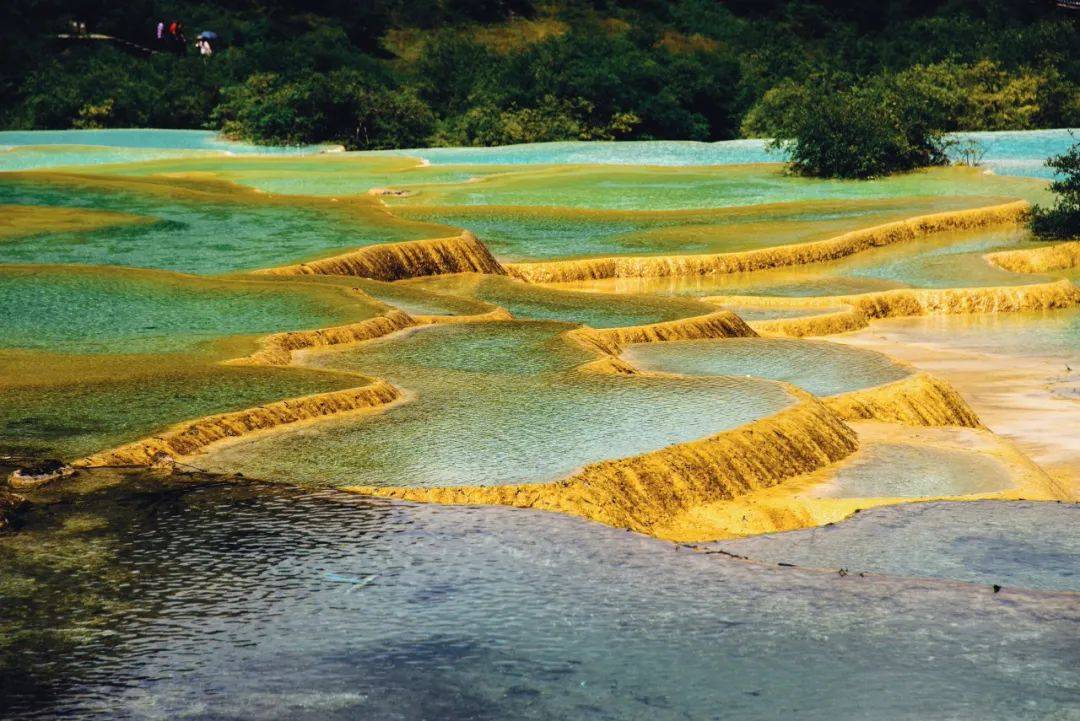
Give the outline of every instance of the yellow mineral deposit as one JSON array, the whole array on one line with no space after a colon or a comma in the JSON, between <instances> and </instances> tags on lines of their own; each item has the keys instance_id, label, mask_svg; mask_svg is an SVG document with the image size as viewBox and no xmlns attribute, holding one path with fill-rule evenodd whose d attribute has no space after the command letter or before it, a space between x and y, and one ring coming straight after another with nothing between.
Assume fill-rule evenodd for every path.
<instances>
[{"instance_id":1,"label":"yellow mineral deposit","mask_svg":"<svg viewBox=\"0 0 1080 721\"><path fill-rule=\"evenodd\" d=\"M940 233L1018 223L1027 217L1031 208L1024 200L1010 203L968 210L953 211L917 217L854 231L826 240L730 253L695 255L596 258L576 260L506 264L505 268L512 275L533 282L555 283L612 278L680 276L745 272L828 261L846 257L862 251Z\"/></svg>"},{"instance_id":2,"label":"yellow mineral deposit","mask_svg":"<svg viewBox=\"0 0 1080 721\"><path fill-rule=\"evenodd\" d=\"M403 393L388 382L377 380L360 387L286 400L240 411L215 415L180 424L157 435L76 461L75 466L120 466L168 464L178 459L192 455L213 443L269 429L358 410L367 410L385 406L401 398Z\"/></svg>"},{"instance_id":3,"label":"yellow mineral deposit","mask_svg":"<svg viewBox=\"0 0 1080 721\"><path fill-rule=\"evenodd\" d=\"M1075 268L1080 266L1080 241L1072 241L1055 245L1036 248L989 253L984 256L990 263L1009 271L1021 273L1042 273Z\"/></svg>"},{"instance_id":4,"label":"yellow mineral deposit","mask_svg":"<svg viewBox=\"0 0 1080 721\"><path fill-rule=\"evenodd\" d=\"M793 404L769 416L707 437L634 456L591 463L558 481L534 484L424 488L355 486L343 490L411 501L456 504L494 504L561 512L673 540L702 540L797 528L839 520L862 508L930 497L833 498L821 493L845 466L878 445L901 437L908 444L947 448L976 445L1010 470L1009 489L959 498L1073 499L1074 491L1067 481L1047 475L1009 441L994 435L951 383L927 372L917 372L893 383L820 399L787 385ZM350 196L347 201L269 195L230 181L250 179L240 167L231 175L204 168L201 159L165 162L145 175L90 176L71 173L12 174L50 182L241 203L294 204L363 215L370 222L404 227L426 239L374 244L306 262L256 271L269 283L289 281L265 276L319 276L325 282L383 283L460 273L508 276L529 284L740 273L814 264L939 233L1020 223L1031 211L1027 201L934 213L858 229L825 239L732 252L694 255L624 256L503 263L468 229L453 236L419 235L423 230L447 227L408 219L409 215L483 217L484 209L445 205L401 206L401 217L394 214L396 191ZM728 309L657 322L609 328L577 327L564 335L596 356L575 371L626 376L648 375L620 355L629 344L718 339L717 353L723 353L723 339L761 335L814 336L839 334L853 343L869 343L866 335L852 334L876 319L942 314L999 313L1066 308L1080 304L1080 288L1066 280L1005 287L905 289L824 297L713 296L703 299L711 305L807 311L807 315L750 322ZM187 421L146 438L82 458L81 466L154 465L190 460L212 445L346 414L361 416L412 400L411 391L382 380L340 373L351 386ZM222 362L244 366L298 366L309 355L335 346L366 342L436 323L494 323L511 320L511 313L492 303L470 300L473 310L459 316L407 312L343 285L373 316L331 327L269 334L256 340L233 341L239 356ZM115 212L0 206L0 234L88 229L144 220ZM986 261L1012 272L1039 273L1077 267L1080 241L1052 246L987 254ZM622 211L514 207L520 216L540 221L563 212L584 221L609 222ZM420 172L414 160L388 160L366 167L339 162L361 180L378 172ZM708 235L713 211L658 211L657 218L693 223L690 234ZM292 172L286 159L252 167L251 173ZM505 173L495 184L532 183L537 173ZM680 232L661 223L643 233L670 240ZM565 178L574 168L548 169L553 178ZM753 224L753 210L740 210ZM479 276L466 283L475 292ZM919 358L906 358L919 369Z\"/></svg>"},{"instance_id":5,"label":"yellow mineral deposit","mask_svg":"<svg viewBox=\"0 0 1080 721\"><path fill-rule=\"evenodd\" d=\"M148 222L148 219L131 214L89 209L22 205L0 205L0 243L6 238L38 234L97 230L105 227L120 226Z\"/></svg>"},{"instance_id":6,"label":"yellow mineral deposit","mask_svg":"<svg viewBox=\"0 0 1080 721\"><path fill-rule=\"evenodd\" d=\"M757 307L778 309L849 306L851 310L823 314L755 322L750 326L762 334L800 337L840 333L865 327L870 319L906 317L939 314L972 314L1038 311L1069 308L1080 304L1080 288L1065 278L1045 283L1002 287L927 289L900 289L853 295L788 298L772 296L708 296L705 300L720 305L745 304Z\"/></svg>"},{"instance_id":7,"label":"yellow mineral deposit","mask_svg":"<svg viewBox=\"0 0 1080 721\"><path fill-rule=\"evenodd\" d=\"M455 237L373 245L341 255L294 265L259 271L263 273L289 275L312 275L316 274L356 276L385 281L392 281L431 275L469 272L500 274L505 272L489 250L471 233L467 231Z\"/></svg>"}]
</instances>

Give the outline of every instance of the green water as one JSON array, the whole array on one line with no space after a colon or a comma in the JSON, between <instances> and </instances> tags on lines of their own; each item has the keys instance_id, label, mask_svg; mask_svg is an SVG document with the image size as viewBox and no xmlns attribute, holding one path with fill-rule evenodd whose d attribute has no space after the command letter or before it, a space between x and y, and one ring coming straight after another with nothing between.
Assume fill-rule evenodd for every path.
<instances>
[{"instance_id":1,"label":"green water","mask_svg":"<svg viewBox=\"0 0 1080 721\"><path fill-rule=\"evenodd\" d=\"M0 266L0 347L44 350L69 353L162 353L189 350L206 341L238 334L254 334L330 326L375 315L378 307L346 295L343 289L284 283L204 281L198 278L164 273L115 269L81 269L58 266Z\"/></svg>"},{"instance_id":2,"label":"green water","mask_svg":"<svg viewBox=\"0 0 1080 721\"><path fill-rule=\"evenodd\" d=\"M23 359L48 378L37 382L25 380L27 373L0 373L0 454L9 453L73 459L141 438L179 422L215 413L242 409L286 398L354 386L363 383L363 379L308 370L211 365L186 357L154 356L141 359L129 357L104 357L90 360L75 356L30 356ZM56 366L50 374L48 366Z\"/></svg>"},{"instance_id":3,"label":"green water","mask_svg":"<svg viewBox=\"0 0 1080 721\"><path fill-rule=\"evenodd\" d=\"M320 367L348 369L387 379L417 395L411 402L374 416L325 422L313 427L286 431L215 450L199 459L200 466L273 480L322 485L491 485L555 480L590 462L624 457L707 436L775 412L793 401L780 386L760 379L626 377L574 371L576 365L596 357L559 337L572 326L556 323L504 322L479 325L434 327L312 357Z\"/></svg>"},{"instance_id":4,"label":"green water","mask_svg":"<svg viewBox=\"0 0 1080 721\"><path fill-rule=\"evenodd\" d=\"M907 376L911 372L882 354L826 341L773 338L733 338L719 340L679 341L631 346L623 356L642 369L692 375L750 376L788 382L819 396L826 396L885 384Z\"/></svg>"},{"instance_id":5,"label":"green water","mask_svg":"<svg viewBox=\"0 0 1080 721\"><path fill-rule=\"evenodd\" d=\"M1018 197L1046 202L1045 182L1033 179L989 175L967 168L934 169L869 181L851 181L810 179L787 175L778 164L705 168L644 168L588 166L564 166L532 169L490 176L473 183L444 187L432 186L411 198L387 200L392 204L531 206L636 210L657 210L722 207L805 200L866 199L931 196L999 196Z\"/></svg>"},{"instance_id":6,"label":"green water","mask_svg":"<svg viewBox=\"0 0 1080 721\"><path fill-rule=\"evenodd\" d=\"M516 207L431 208L394 204L394 212L402 217L468 229L477 235L501 260L527 261L620 255L695 254L741 251L825 239L860 228L901 220L913 216L999 203L1008 199L996 196L973 197L912 197L901 200L889 199L822 201L800 201L708 211L656 212L577 211L565 209Z\"/></svg>"},{"instance_id":7,"label":"green water","mask_svg":"<svg viewBox=\"0 0 1080 721\"><path fill-rule=\"evenodd\" d=\"M919 240L907 241L861 252L839 260L756 272L650 278L627 278L554 284L550 287L607 292L697 296L720 295L752 295L806 297L854 294L905 288L989 287L1042 283L1059 276L1055 272L1044 275L1012 273L989 263L982 256L994 251L1040 247L1026 229L1017 227L936 234Z\"/></svg>"},{"instance_id":8,"label":"green water","mask_svg":"<svg viewBox=\"0 0 1080 721\"><path fill-rule=\"evenodd\" d=\"M311 196L336 196L365 195L372 188L409 189L431 185L468 183L473 179L502 172L501 168L489 166L466 166L432 167L421 165L417 159L376 158L356 153L333 153L298 157L188 157L146 162L139 162L100 168L98 172L111 175L142 176L157 174L208 174L269 193Z\"/></svg>"},{"instance_id":9,"label":"green water","mask_svg":"<svg viewBox=\"0 0 1080 721\"><path fill-rule=\"evenodd\" d=\"M190 191L199 185L176 185L174 190L138 192L137 185L101 185L92 180L71 184L8 178L0 175L0 204L44 205L119 211L153 218L155 222L86 232L33 235L9 239L0 244L0 263L70 263L154 268L200 274L216 274L292 263L308 258L341 252L365 245L443 235L446 229L400 222L365 207L355 211L343 205L340 210L325 204L264 203L255 195L236 203L227 198L217 199L212 185L207 193Z\"/></svg>"},{"instance_id":10,"label":"green water","mask_svg":"<svg viewBox=\"0 0 1080 721\"><path fill-rule=\"evenodd\" d=\"M409 282L409 286L420 286L451 295L473 298L505 308L516 318L536 320L555 320L582 324L600 328L646 324L705 314L716 311L714 307L688 299L617 295L605 295L583 292L565 291L527 284L506 277L463 274Z\"/></svg>"}]
</instances>

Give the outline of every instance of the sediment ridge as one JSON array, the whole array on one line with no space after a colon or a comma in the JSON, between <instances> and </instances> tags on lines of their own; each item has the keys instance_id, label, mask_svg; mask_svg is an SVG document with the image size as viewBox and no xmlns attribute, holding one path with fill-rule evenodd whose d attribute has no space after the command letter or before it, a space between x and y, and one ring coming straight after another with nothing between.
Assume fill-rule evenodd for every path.
<instances>
[{"instance_id":1,"label":"sediment ridge","mask_svg":"<svg viewBox=\"0 0 1080 721\"><path fill-rule=\"evenodd\" d=\"M803 337L832 335L861 329L869 323L864 313L853 307L842 310L819 314L788 318L782 318L749 322L748 325L758 334L768 336Z\"/></svg>"},{"instance_id":2,"label":"sediment ridge","mask_svg":"<svg viewBox=\"0 0 1080 721\"><path fill-rule=\"evenodd\" d=\"M1036 248L1002 251L985 254L984 259L994 265L1006 270L1019 273L1040 273L1070 269L1080 266L1080 241L1072 241L1055 245Z\"/></svg>"},{"instance_id":3,"label":"sediment ridge","mask_svg":"<svg viewBox=\"0 0 1080 721\"><path fill-rule=\"evenodd\" d=\"M934 314L967 314L1036 311L1073 307L1080 304L1080 288L1065 278L1052 282L1011 286L937 289L899 289L852 295L807 297L751 296L707 296L702 299L719 305L745 304L778 309L849 306L852 311L753 322L749 325L759 333L800 337L850 331L866 326L869 319L916 316Z\"/></svg>"},{"instance_id":4,"label":"sediment ridge","mask_svg":"<svg viewBox=\"0 0 1080 721\"><path fill-rule=\"evenodd\" d=\"M758 334L740 317L732 311L723 310L705 315L641 325L595 329L587 326L567 332L569 336L586 347L598 352L611 355L618 355L626 345L637 343L650 343L683 340L714 339L737 337L752 337Z\"/></svg>"},{"instance_id":5,"label":"sediment ridge","mask_svg":"<svg viewBox=\"0 0 1080 721\"><path fill-rule=\"evenodd\" d=\"M342 490L404 500L450 504L496 504L569 513L614 526L649 533L653 527L664 524L695 505L730 499L757 489L766 488L841 460L858 448L855 432L820 402L806 395L796 404L769 417L707 438L632 457L591 464L563 480L550 483L486 487L386 488L365 486L347 487Z\"/></svg>"},{"instance_id":6,"label":"sediment ridge","mask_svg":"<svg viewBox=\"0 0 1080 721\"><path fill-rule=\"evenodd\" d=\"M271 365L280 366L289 365L294 351L305 349L357 342L381 337L405 328L421 324L418 320L399 310L392 310L383 315L351 324L311 330L276 333L261 339L260 348L249 356L226 361L230 364Z\"/></svg>"},{"instance_id":7,"label":"sediment ridge","mask_svg":"<svg viewBox=\"0 0 1080 721\"><path fill-rule=\"evenodd\" d=\"M242 410L214 415L179 424L159 434L76 461L73 465L84 467L107 466L149 466L167 464L194 454L215 442L306 420L319 418L356 410L377 408L391 403L403 397L402 392L386 381L376 380L364 386L285 400Z\"/></svg>"},{"instance_id":8,"label":"sediment ridge","mask_svg":"<svg viewBox=\"0 0 1080 721\"><path fill-rule=\"evenodd\" d=\"M857 230L826 240L736 252L715 254L659 256L619 256L559 261L510 263L503 266L510 275L530 282L547 283L619 278L720 274L754 271L840 259L867 249L888 245L942 232L1016 223L1026 219L1031 207L1025 200L1011 203L972 209L931 214Z\"/></svg>"},{"instance_id":9,"label":"sediment ridge","mask_svg":"<svg viewBox=\"0 0 1080 721\"><path fill-rule=\"evenodd\" d=\"M872 420L915 426L957 426L981 429L982 425L977 415L959 393L947 382L926 373L916 373L910 376L881 386L849 392L823 399L823 403L845 421Z\"/></svg>"},{"instance_id":10,"label":"sediment ridge","mask_svg":"<svg viewBox=\"0 0 1080 721\"><path fill-rule=\"evenodd\" d=\"M505 274L505 270L486 247L471 232L463 231L459 236L371 245L340 255L298 264L260 270L255 273L279 275L334 275L355 276L384 281L393 281L416 277L457 273L470 273Z\"/></svg>"}]
</instances>

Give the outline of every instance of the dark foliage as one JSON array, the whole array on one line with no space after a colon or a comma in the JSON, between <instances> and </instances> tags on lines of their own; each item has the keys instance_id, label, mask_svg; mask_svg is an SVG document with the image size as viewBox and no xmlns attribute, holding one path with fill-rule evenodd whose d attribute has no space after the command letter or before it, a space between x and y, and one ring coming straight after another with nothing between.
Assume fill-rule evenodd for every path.
<instances>
[{"instance_id":1,"label":"dark foliage","mask_svg":"<svg viewBox=\"0 0 1080 721\"><path fill-rule=\"evenodd\" d=\"M121 127L215 127L258 142L338 141L356 149L430 143L483 144L540 140L606 138L719 140L746 134L795 136L796 123L822 133L828 145L799 147L797 159L804 171L862 177L939 160L937 130L1080 126L1080 32L1077 17L1038 0L892 0L878 3L814 0L729 1L705 0L463 0L209 0L13 0L0 7L0 126L12 128ZM88 30L152 46L154 25L162 18L182 18L192 39L199 30L214 30L220 37L213 58L170 54L140 56L111 43L58 41L72 19L86 22ZM866 157L849 164L839 150L845 141L867 148ZM791 104L812 96L812 105Z\"/></svg>"},{"instance_id":2,"label":"dark foliage","mask_svg":"<svg viewBox=\"0 0 1080 721\"><path fill-rule=\"evenodd\" d=\"M1033 232L1039 236L1049 238L1074 238L1080 236L1080 142L1076 142L1067 152L1049 159L1046 164L1058 172L1058 177L1050 186L1051 191L1057 195L1057 202L1053 207L1047 208L1036 206L1033 210L1031 225Z\"/></svg>"}]
</instances>

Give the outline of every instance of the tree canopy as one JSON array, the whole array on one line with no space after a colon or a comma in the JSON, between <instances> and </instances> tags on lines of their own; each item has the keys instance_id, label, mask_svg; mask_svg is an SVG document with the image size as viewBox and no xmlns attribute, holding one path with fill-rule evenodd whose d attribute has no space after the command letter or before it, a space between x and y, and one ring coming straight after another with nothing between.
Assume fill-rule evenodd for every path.
<instances>
[{"instance_id":1,"label":"tree canopy","mask_svg":"<svg viewBox=\"0 0 1080 721\"><path fill-rule=\"evenodd\" d=\"M1039 0L890 0L878 3L814 0L434 0L212 0L205 2L146 0L13 0L0 10L0 126L11 128L123 127L210 127L259 142L340 142L353 149L428 144L483 144L570 139L727 139L742 135L792 137L797 130L840 140L840 133L875 150L856 167L843 167L842 145L798 146L796 161L804 170L861 176L935 160L937 131L1080 126L1080 18ZM183 19L190 35L213 29L220 36L212 58L169 53L133 57L118 44L57 41L71 19L84 21L89 30L152 46L154 27L160 19Z\"/></svg>"}]
</instances>

